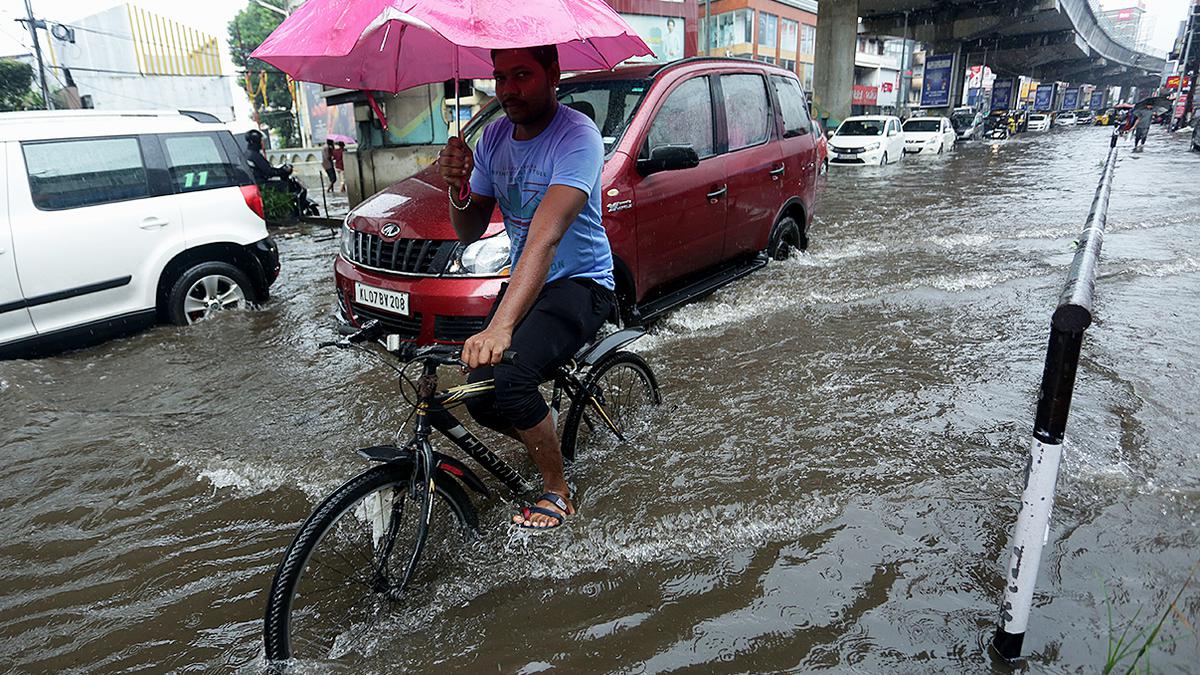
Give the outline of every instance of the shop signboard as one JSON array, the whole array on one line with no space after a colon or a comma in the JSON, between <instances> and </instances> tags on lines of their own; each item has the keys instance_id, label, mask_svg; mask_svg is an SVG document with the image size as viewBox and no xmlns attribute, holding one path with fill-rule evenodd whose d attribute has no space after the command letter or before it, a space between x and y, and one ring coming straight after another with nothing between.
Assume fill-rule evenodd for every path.
<instances>
[{"instance_id":1,"label":"shop signboard","mask_svg":"<svg viewBox=\"0 0 1200 675\"><path fill-rule=\"evenodd\" d=\"M1094 111L1100 111L1104 109L1105 105L1105 91L1102 89L1098 89L1092 93L1089 108Z\"/></svg>"},{"instance_id":2,"label":"shop signboard","mask_svg":"<svg viewBox=\"0 0 1200 675\"><path fill-rule=\"evenodd\" d=\"M1065 92L1060 110L1074 110L1078 107L1079 101L1079 89L1071 89Z\"/></svg>"},{"instance_id":3,"label":"shop signboard","mask_svg":"<svg viewBox=\"0 0 1200 675\"><path fill-rule=\"evenodd\" d=\"M852 105L873 106L877 105L878 99L878 87L869 85L854 85L852 92Z\"/></svg>"}]
</instances>

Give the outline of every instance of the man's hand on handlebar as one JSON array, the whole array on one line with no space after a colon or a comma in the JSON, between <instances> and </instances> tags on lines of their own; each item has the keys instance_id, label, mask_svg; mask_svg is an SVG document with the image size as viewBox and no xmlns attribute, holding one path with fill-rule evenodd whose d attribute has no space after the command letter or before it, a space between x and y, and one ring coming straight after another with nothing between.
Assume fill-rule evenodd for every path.
<instances>
[{"instance_id":1,"label":"man's hand on handlebar","mask_svg":"<svg viewBox=\"0 0 1200 675\"><path fill-rule=\"evenodd\" d=\"M489 326L486 330L467 339L463 346L462 359L471 369L498 364L506 360L506 351L511 346L512 338L511 332L498 328Z\"/></svg>"}]
</instances>

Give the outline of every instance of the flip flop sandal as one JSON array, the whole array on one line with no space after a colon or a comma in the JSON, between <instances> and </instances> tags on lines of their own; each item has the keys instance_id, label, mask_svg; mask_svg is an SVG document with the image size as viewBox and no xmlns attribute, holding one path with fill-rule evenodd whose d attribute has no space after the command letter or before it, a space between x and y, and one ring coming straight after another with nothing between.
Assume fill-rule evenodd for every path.
<instances>
[{"instance_id":1,"label":"flip flop sandal","mask_svg":"<svg viewBox=\"0 0 1200 675\"><path fill-rule=\"evenodd\" d=\"M564 524L565 520L564 514L568 511L568 506L564 499L556 493L548 492L534 500L534 504L540 501L549 501L564 513L560 513L544 507L532 506L522 508L521 515L527 521L533 513L555 518L556 523L551 525L539 526L523 523L512 523L516 528L539 531L556 529Z\"/></svg>"}]
</instances>

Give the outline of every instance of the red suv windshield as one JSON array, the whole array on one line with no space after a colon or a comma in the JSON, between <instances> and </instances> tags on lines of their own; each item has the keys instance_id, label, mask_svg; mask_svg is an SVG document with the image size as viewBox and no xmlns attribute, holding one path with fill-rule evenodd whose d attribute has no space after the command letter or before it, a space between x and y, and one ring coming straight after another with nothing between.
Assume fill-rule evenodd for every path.
<instances>
[{"instance_id":1,"label":"red suv windshield","mask_svg":"<svg viewBox=\"0 0 1200 675\"><path fill-rule=\"evenodd\" d=\"M646 80L630 79L573 81L568 78L559 85L557 98L560 102L586 114L594 121L601 133L606 155L611 152L623 134L630 120L640 104L651 83ZM463 132L468 144L473 150L485 127L504 113L493 99Z\"/></svg>"}]
</instances>

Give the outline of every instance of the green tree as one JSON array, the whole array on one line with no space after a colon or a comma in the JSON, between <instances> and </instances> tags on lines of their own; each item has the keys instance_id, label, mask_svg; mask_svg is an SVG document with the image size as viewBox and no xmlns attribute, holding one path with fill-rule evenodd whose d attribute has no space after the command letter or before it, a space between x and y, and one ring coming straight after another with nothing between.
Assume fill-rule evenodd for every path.
<instances>
[{"instance_id":1,"label":"green tree","mask_svg":"<svg viewBox=\"0 0 1200 675\"><path fill-rule=\"evenodd\" d=\"M0 111L14 111L36 109L42 108L42 99L40 95L32 90L33 79L33 71L32 66L26 63L12 59L0 59Z\"/></svg>"},{"instance_id":2,"label":"green tree","mask_svg":"<svg viewBox=\"0 0 1200 675\"><path fill-rule=\"evenodd\" d=\"M264 62L250 58L251 52L261 44L282 20L283 16L251 1L228 25L231 55L234 63L243 73L238 80L243 89L252 89L256 94L253 103L262 123L276 132L288 147L298 144L298 131L295 127L292 96L283 72ZM267 106L263 105L262 96L259 92L260 72L267 72L266 90ZM283 8L284 0L269 0L269 3Z\"/></svg>"}]
</instances>

